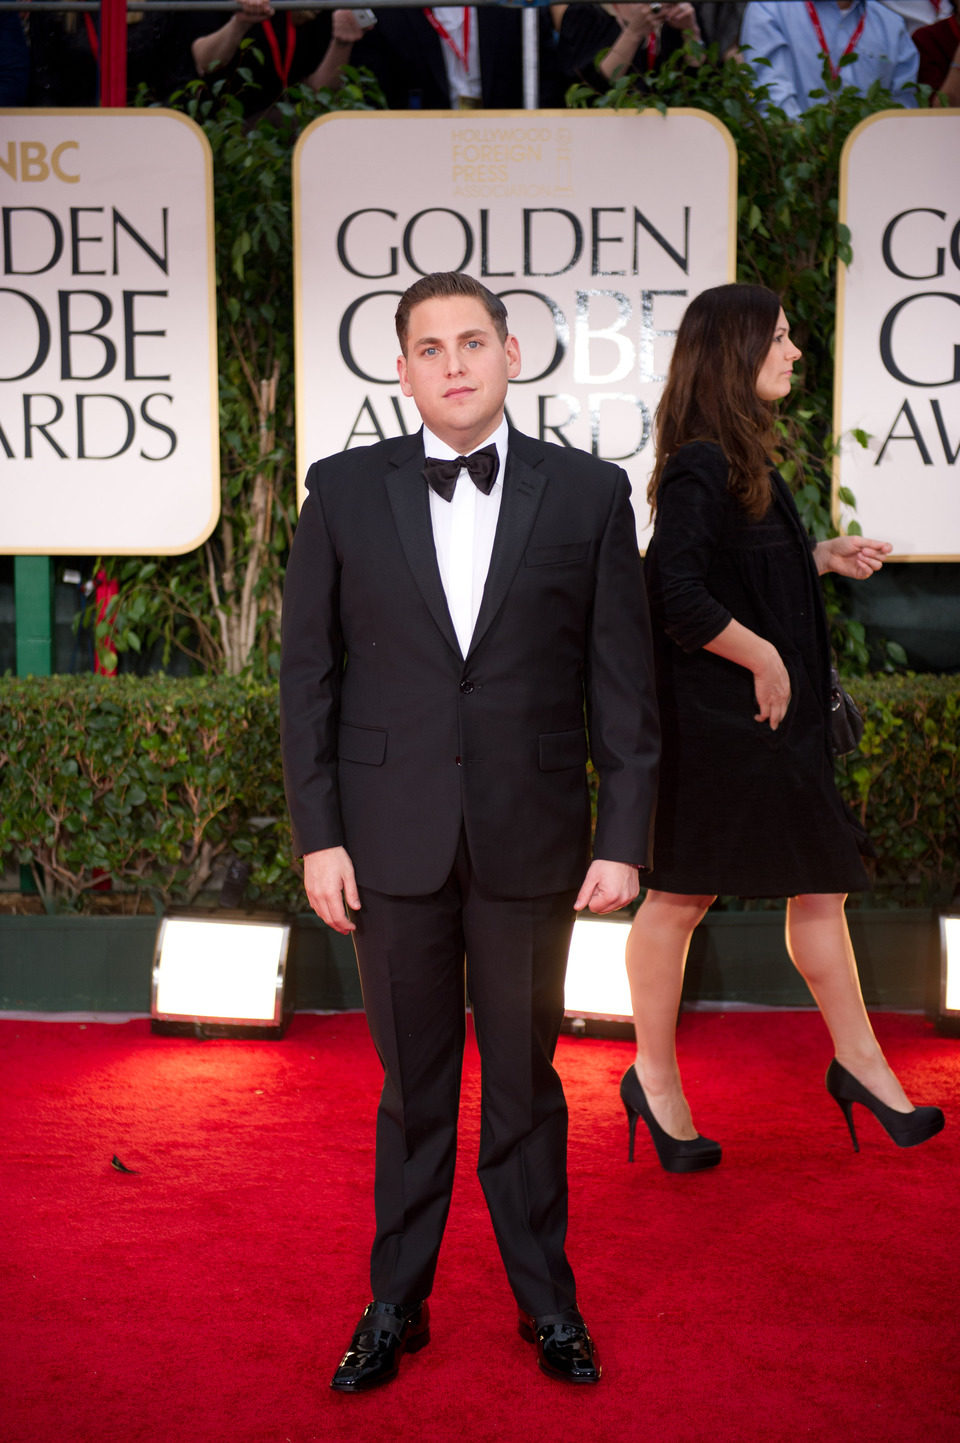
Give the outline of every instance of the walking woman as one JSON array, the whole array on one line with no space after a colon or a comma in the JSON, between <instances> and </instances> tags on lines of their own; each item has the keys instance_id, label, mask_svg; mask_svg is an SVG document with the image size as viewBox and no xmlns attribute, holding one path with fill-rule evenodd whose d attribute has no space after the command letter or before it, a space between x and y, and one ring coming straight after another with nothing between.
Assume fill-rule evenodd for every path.
<instances>
[{"instance_id":1,"label":"walking woman","mask_svg":"<svg viewBox=\"0 0 960 1443\"><path fill-rule=\"evenodd\" d=\"M924 1142L944 1126L940 1108L912 1106L877 1043L866 1011L844 913L846 893L869 886L860 853L869 843L836 791L828 729L830 649L818 573L866 579L879 569L890 545L851 534L812 544L804 530L788 488L774 467L773 403L790 393L792 366L800 358L778 298L764 287L732 284L709 289L693 299L683 316L657 420L657 458L648 493L656 525L644 565L654 630L664 746L652 873L628 940L627 957L637 1039L637 1059L620 1084L630 1130L630 1159L638 1118L644 1119L664 1169L685 1173L718 1164L722 1148L696 1131L685 1097L676 1058L675 1031L689 939L717 894L787 898L786 942L791 959L809 986L834 1042L826 1087L845 1115L856 1148L852 1103L868 1108L900 1147Z\"/></svg>"}]
</instances>

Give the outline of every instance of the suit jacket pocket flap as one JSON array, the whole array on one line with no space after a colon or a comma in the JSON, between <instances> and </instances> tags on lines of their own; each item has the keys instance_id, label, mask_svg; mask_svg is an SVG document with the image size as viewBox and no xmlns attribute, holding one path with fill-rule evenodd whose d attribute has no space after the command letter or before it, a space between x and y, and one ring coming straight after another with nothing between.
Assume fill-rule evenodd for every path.
<instances>
[{"instance_id":1,"label":"suit jacket pocket flap","mask_svg":"<svg viewBox=\"0 0 960 1443\"><path fill-rule=\"evenodd\" d=\"M582 729L555 733L541 734L538 739L539 743L539 764L541 770L550 771L584 766L587 760L586 736Z\"/></svg>"},{"instance_id":2,"label":"suit jacket pocket flap","mask_svg":"<svg viewBox=\"0 0 960 1443\"><path fill-rule=\"evenodd\" d=\"M580 562L587 558L589 551L589 542L577 542L573 543L548 546L544 545L528 547L525 553L525 563L530 566L556 565Z\"/></svg>"},{"instance_id":3,"label":"suit jacket pocket flap","mask_svg":"<svg viewBox=\"0 0 960 1443\"><path fill-rule=\"evenodd\" d=\"M345 724L340 725L338 740L338 752L339 760L380 766L384 761L388 734L385 730Z\"/></svg>"}]
</instances>

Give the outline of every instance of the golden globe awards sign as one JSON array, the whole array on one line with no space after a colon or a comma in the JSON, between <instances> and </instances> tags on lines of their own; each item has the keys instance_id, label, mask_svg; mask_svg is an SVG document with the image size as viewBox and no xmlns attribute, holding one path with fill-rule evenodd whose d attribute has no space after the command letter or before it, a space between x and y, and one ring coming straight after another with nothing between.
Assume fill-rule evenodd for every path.
<instances>
[{"instance_id":1,"label":"golden globe awards sign","mask_svg":"<svg viewBox=\"0 0 960 1443\"><path fill-rule=\"evenodd\" d=\"M839 270L835 427L841 443L835 467L836 513L842 523L855 517L863 532L892 542L897 560L960 560L960 134L960 111L886 111L863 122L848 137L842 159L840 217L852 232L853 263ZM855 500L855 510L844 505L840 488L848 488Z\"/></svg>"},{"instance_id":2,"label":"golden globe awards sign","mask_svg":"<svg viewBox=\"0 0 960 1443\"><path fill-rule=\"evenodd\" d=\"M5 111L0 120L0 551L20 553L63 554L180 553L201 544L215 525L219 509L219 476L212 180L210 148L200 128L184 116L163 110L103 110Z\"/></svg>"},{"instance_id":3,"label":"golden globe awards sign","mask_svg":"<svg viewBox=\"0 0 960 1443\"><path fill-rule=\"evenodd\" d=\"M736 153L728 130L702 111L633 114L597 111L340 113L317 119L301 136L294 159L298 453L300 475L318 457L417 430L420 417L397 383L394 314L400 294L421 275L438 270L468 271L504 299L524 365L507 398L508 416L519 429L550 442L574 446L623 464L632 479L638 514L646 522L645 486L652 465L651 427L680 317L691 295L734 278Z\"/></svg>"}]
</instances>

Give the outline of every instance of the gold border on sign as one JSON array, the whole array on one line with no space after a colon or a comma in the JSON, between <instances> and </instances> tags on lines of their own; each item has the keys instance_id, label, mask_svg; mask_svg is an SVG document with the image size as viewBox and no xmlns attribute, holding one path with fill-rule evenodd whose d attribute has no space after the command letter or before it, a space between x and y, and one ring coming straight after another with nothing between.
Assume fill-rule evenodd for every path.
<instances>
[{"instance_id":1,"label":"gold border on sign","mask_svg":"<svg viewBox=\"0 0 960 1443\"><path fill-rule=\"evenodd\" d=\"M841 516L838 492L841 484L839 443L842 412L842 385L846 280L848 267L838 258L837 267L833 413L832 422L833 439L837 444L831 470L831 518L838 532ZM863 132L876 123L894 118L912 121L960 116L959 108L933 109L892 109L879 112L864 119L849 133L841 153L839 176L838 223L847 225L849 168L852 149ZM891 554L886 560L901 562L960 562L960 554L947 553L927 554Z\"/></svg>"},{"instance_id":2,"label":"gold border on sign","mask_svg":"<svg viewBox=\"0 0 960 1443\"><path fill-rule=\"evenodd\" d=\"M219 380L216 293L213 164L212 149L204 131L195 121L181 112L163 107L69 107L46 109L23 107L0 109L0 117L9 116L50 119L72 116L91 117L125 116L138 119L158 117L174 120L190 129L199 142L203 161L206 198L206 269L207 273L208 365L211 464L208 520L198 535L180 546L163 548L147 545L106 548L77 545L10 549L0 542L0 554L13 555L161 555L183 555L198 548L212 534L220 515Z\"/></svg>"}]
</instances>

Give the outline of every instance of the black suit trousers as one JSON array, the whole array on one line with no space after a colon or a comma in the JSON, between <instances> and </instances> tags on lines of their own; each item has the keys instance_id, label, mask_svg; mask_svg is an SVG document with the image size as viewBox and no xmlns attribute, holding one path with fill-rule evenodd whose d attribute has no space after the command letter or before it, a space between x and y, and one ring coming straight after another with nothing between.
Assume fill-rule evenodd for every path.
<instances>
[{"instance_id":1,"label":"black suit trousers","mask_svg":"<svg viewBox=\"0 0 960 1443\"><path fill-rule=\"evenodd\" d=\"M527 899L485 896L476 883L465 843L461 842L453 870L441 891L425 896L391 896L362 887L354 937L368 1022L385 1074L377 1121L376 1232L371 1259L371 1284L376 1299L412 1304L431 1293L453 1183L465 1024L465 979L482 1062L481 1136L478 1171L506 1271L519 1306L534 1315L554 1314L575 1305L575 1283L564 1249L567 1221L566 1151L567 1111L562 1086L552 1062L563 1014L563 981L572 926L574 891Z\"/></svg>"}]
</instances>

